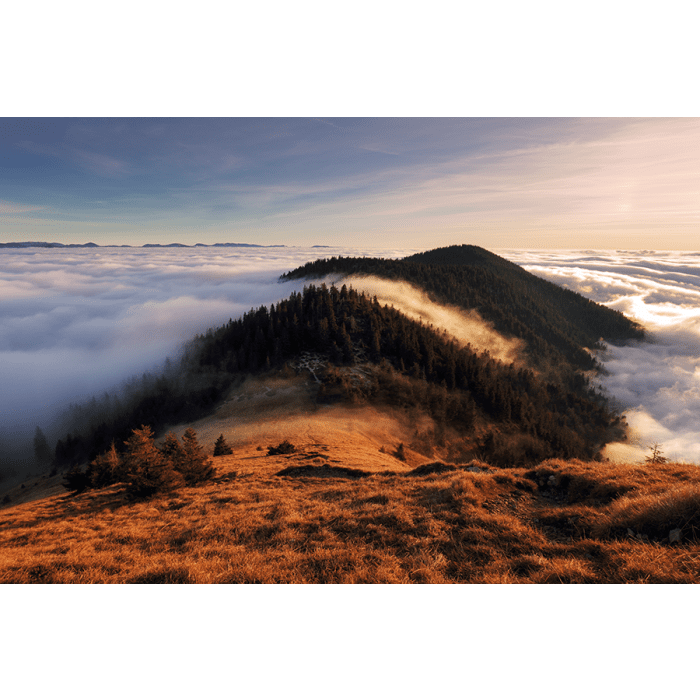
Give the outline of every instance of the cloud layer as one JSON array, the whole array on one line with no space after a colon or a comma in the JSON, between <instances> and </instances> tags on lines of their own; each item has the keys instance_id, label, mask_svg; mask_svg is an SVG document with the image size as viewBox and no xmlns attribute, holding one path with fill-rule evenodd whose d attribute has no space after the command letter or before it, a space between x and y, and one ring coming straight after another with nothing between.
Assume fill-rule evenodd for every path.
<instances>
[{"instance_id":1,"label":"cloud layer","mask_svg":"<svg viewBox=\"0 0 700 700\"><path fill-rule=\"evenodd\" d=\"M30 438L36 425L45 427L61 408L112 388L128 377L156 368L194 335L260 305L273 303L304 287L304 281L278 282L278 275L309 260L338 254L401 257L416 251L405 249L362 251L348 248L154 249L6 249L0 252L0 384L4 395L0 407L0 447L17 437ZM667 457L700 462L700 267L700 254L686 253L509 250L497 252L541 276L636 318L650 330L650 342L610 348L602 358L609 373L601 382L626 413L636 445L610 449L610 453L642 460L650 443L661 442ZM405 285L365 279L353 279L352 284L420 319L446 329L461 340L510 361L518 348L505 344L479 318L431 305L420 292Z\"/></svg>"},{"instance_id":2,"label":"cloud layer","mask_svg":"<svg viewBox=\"0 0 700 700\"><path fill-rule=\"evenodd\" d=\"M0 250L0 385L3 391L0 406L0 445L33 432L36 425L44 427L61 408L112 388L125 379L160 366L167 356L175 357L182 345L196 334L222 324L262 304L272 304L304 286L302 281L278 283L279 275L303 263L327 255L364 255L353 249L254 248L248 249L79 249L63 250L32 248ZM383 249L372 253L386 257L399 257L416 251Z\"/></svg>"},{"instance_id":3,"label":"cloud layer","mask_svg":"<svg viewBox=\"0 0 700 700\"><path fill-rule=\"evenodd\" d=\"M700 463L700 297L700 253L637 251L498 251L504 256L538 275L624 313L643 324L649 331L649 342L631 344L624 347L611 346L602 359L610 375L602 379L603 385L625 411L635 448L612 448L609 453L639 459L648 454L648 445L660 442L667 457Z\"/></svg>"}]
</instances>

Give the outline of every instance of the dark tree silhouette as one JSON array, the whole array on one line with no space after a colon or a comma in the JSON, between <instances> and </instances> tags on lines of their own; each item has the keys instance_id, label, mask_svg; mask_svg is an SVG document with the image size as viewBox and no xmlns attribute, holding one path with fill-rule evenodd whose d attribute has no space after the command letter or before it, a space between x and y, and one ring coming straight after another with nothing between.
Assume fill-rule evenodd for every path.
<instances>
[{"instance_id":1,"label":"dark tree silhouette","mask_svg":"<svg viewBox=\"0 0 700 700\"><path fill-rule=\"evenodd\" d=\"M233 453L233 451L224 438L222 433L217 439L214 446L213 455L216 456L229 455Z\"/></svg>"}]
</instances>

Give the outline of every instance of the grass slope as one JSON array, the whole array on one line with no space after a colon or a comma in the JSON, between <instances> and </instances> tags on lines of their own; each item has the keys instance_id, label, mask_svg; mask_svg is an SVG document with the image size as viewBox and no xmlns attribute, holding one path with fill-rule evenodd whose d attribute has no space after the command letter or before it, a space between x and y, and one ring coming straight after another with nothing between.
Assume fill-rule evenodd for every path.
<instances>
[{"instance_id":1,"label":"grass slope","mask_svg":"<svg viewBox=\"0 0 700 700\"><path fill-rule=\"evenodd\" d=\"M318 433L323 423L309 423L291 436L298 449L294 454L269 456L251 438L237 442L232 455L214 458L216 479L199 487L184 488L141 502L128 502L121 484L75 496L51 496L0 510L0 583L331 583L696 583L700 574L700 476L696 465L642 465L550 460L534 468L497 469L476 461L462 466L435 462L416 468L423 456L412 452L408 464L377 448L380 433L367 438L365 424L357 424L344 445L333 444L333 434ZM363 457L367 469L356 469L360 452L375 458ZM669 533L680 528L680 542L669 542Z\"/></svg>"}]
</instances>

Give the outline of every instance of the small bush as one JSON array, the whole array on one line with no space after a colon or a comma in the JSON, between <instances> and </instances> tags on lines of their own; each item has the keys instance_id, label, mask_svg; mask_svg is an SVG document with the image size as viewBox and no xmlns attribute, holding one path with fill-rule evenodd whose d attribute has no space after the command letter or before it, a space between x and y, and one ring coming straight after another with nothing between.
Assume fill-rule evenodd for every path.
<instances>
[{"instance_id":1,"label":"small bush","mask_svg":"<svg viewBox=\"0 0 700 700\"><path fill-rule=\"evenodd\" d=\"M291 443L287 440L285 440L276 447L270 446L268 448L268 456L291 454L296 452L296 447Z\"/></svg>"}]
</instances>

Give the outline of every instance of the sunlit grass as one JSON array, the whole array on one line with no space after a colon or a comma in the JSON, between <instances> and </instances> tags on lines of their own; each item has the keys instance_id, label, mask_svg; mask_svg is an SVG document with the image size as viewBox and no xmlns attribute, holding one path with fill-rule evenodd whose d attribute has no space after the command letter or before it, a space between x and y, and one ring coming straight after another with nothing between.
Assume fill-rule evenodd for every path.
<instances>
[{"instance_id":1,"label":"sunlit grass","mask_svg":"<svg viewBox=\"0 0 700 700\"><path fill-rule=\"evenodd\" d=\"M281 478L268 469L239 474L232 473L197 487L185 488L138 503L127 500L121 484L75 496L56 496L0 510L0 583L496 583L697 582L700 571L700 546L695 536L700 502L700 478L694 465L641 466L550 460L533 469L505 469L476 474L462 469L424 476L381 473L359 478ZM682 533L680 542L668 543L669 531L678 528Z\"/></svg>"}]
</instances>

